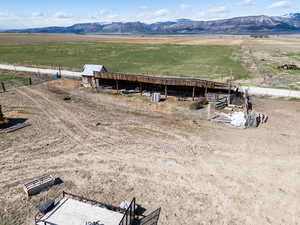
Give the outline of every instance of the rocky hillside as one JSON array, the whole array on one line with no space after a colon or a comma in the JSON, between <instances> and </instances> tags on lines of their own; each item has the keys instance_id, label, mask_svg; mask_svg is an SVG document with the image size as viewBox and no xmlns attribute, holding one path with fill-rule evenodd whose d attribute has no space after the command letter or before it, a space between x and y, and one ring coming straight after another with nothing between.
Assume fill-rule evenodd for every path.
<instances>
[{"instance_id":1,"label":"rocky hillside","mask_svg":"<svg viewBox=\"0 0 300 225\"><path fill-rule=\"evenodd\" d=\"M293 14L289 14L282 16L275 17L263 16L255 16L239 17L228 19L209 21L194 21L187 19L180 19L175 21L163 22L159 22L151 24L147 24L139 22L116 22L108 24L98 23L91 23L77 24L67 27L51 27L16 30L8 30L3 32L18 33L75 33L79 34L116 33L160 34L257 34L262 33L267 34L300 33L300 13Z\"/></svg>"}]
</instances>

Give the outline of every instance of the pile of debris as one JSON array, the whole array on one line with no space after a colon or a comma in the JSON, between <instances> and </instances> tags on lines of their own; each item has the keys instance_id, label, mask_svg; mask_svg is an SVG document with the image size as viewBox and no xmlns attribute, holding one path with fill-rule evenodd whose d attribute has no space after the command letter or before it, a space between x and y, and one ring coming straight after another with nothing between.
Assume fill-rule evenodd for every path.
<instances>
[{"instance_id":1,"label":"pile of debris","mask_svg":"<svg viewBox=\"0 0 300 225\"><path fill-rule=\"evenodd\" d=\"M272 66L276 69L293 70L300 70L300 69L297 65L293 64L283 64L281 65L276 65Z\"/></svg>"},{"instance_id":2,"label":"pile of debris","mask_svg":"<svg viewBox=\"0 0 300 225\"><path fill-rule=\"evenodd\" d=\"M267 122L268 118L268 116L264 114L257 112L252 109L252 104L249 96L247 90L242 94L242 96L240 92L239 94L235 96L238 97L235 102L240 103L237 105L228 104L232 102L231 97L229 101L228 100L227 108L230 108L232 112L231 113L217 112L214 115L211 119L212 121L219 122L227 124L229 124L232 126L242 128L257 127L261 124ZM241 101L244 103L240 104L242 102Z\"/></svg>"},{"instance_id":3,"label":"pile of debris","mask_svg":"<svg viewBox=\"0 0 300 225\"><path fill-rule=\"evenodd\" d=\"M229 124L232 126L240 128L244 128L257 127L261 124L267 122L268 118L268 116L264 115L264 114L253 111L252 111L248 113L242 112L234 112L231 114L221 113L217 113L212 119L213 121L225 123Z\"/></svg>"},{"instance_id":4,"label":"pile of debris","mask_svg":"<svg viewBox=\"0 0 300 225\"><path fill-rule=\"evenodd\" d=\"M26 119L18 118L9 118L5 117L2 111L2 107L0 104L0 134L3 133L10 133L23 128L26 127L31 126L31 124L29 123L24 122L25 120Z\"/></svg>"}]
</instances>

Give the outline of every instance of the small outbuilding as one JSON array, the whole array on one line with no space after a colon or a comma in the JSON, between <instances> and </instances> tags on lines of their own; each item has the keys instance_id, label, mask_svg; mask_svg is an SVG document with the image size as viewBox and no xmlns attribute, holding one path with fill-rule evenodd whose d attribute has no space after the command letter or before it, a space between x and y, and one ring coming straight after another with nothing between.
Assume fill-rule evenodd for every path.
<instances>
[{"instance_id":1,"label":"small outbuilding","mask_svg":"<svg viewBox=\"0 0 300 225\"><path fill-rule=\"evenodd\" d=\"M94 77L94 72L108 72L106 68L102 65L96 65L86 64L85 66L84 64L82 75L82 85L85 87L96 87L97 85L96 81Z\"/></svg>"}]
</instances>

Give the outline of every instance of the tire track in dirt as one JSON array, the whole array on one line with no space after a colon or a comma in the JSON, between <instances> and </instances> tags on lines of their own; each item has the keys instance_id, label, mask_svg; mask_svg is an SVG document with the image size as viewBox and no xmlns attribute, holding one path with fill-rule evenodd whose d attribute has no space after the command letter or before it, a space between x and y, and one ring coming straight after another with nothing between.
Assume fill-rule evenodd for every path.
<instances>
[{"instance_id":1,"label":"tire track in dirt","mask_svg":"<svg viewBox=\"0 0 300 225\"><path fill-rule=\"evenodd\" d=\"M46 96L45 94L33 89L28 89L32 92L40 97L44 99L57 110L59 111L59 115L66 115L68 116L63 118L66 119L75 126L77 130L79 130L82 134L87 135L87 133L90 138L91 141L93 138L98 139L101 137L101 141L103 141L107 144L114 145L117 143L113 143L104 139L104 138L108 139L105 137L98 132L97 134L84 126L84 125L72 112L67 110L55 101ZM181 135L176 134L175 135L174 130L162 130L162 128L158 127L154 127L153 125L141 124L141 127L149 129L155 134L157 132L165 134L168 136L171 136L178 140L181 146L184 145L193 145L193 144L192 140L186 138ZM124 138L125 142L127 140L126 136L128 137L132 137L136 138L136 135L134 135L130 132L126 131L126 129L122 129L120 132L120 129L119 129L111 127L107 128L111 131L117 133L114 136L118 137L118 140L112 140L121 143L120 136ZM122 133L122 135L119 134Z\"/></svg>"},{"instance_id":2,"label":"tire track in dirt","mask_svg":"<svg viewBox=\"0 0 300 225\"><path fill-rule=\"evenodd\" d=\"M113 145L115 144L107 140L104 140L104 136L100 136L100 133L95 134L87 128L84 125L70 110L66 110L62 105L52 100L43 93L40 92L34 89L28 89L30 92L38 96L42 99L44 100L56 110L56 117L61 121L65 121L70 124L76 128L76 131L79 131L80 135L79 137L89 136L90 137L95 138L99 138L99 135L102 139L100 140L104 142L109 145Z\"/></svg>"}]
</instances>

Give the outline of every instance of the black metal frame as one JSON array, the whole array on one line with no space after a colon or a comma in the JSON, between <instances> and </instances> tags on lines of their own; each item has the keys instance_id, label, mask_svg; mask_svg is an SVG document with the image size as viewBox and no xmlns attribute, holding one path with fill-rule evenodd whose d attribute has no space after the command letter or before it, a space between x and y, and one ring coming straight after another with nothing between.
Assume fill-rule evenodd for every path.
<instances>
[{"instance_id":1,"label":"black metal frame","mask_svg":"<svg viewBox=\"0 0 300 225\"><path fill-rule=\"evenodd\" d=\"M89 199L82 196L76 195L64 191L63 190L62 195L57 196L54 200L55 204L56 204L61 201L64 197L68 197L68 196L74 199L78 200L82 202L86 202L93 205L97 205L101 206L101 205L105 206L108 210L110 210L124 214L123 218L122 219L119 224L120 225L132 225L133 222L135 218L136 213L135 215L136 202L134 197L130 205L126 210L119 207L114 206L104 203ZM44 215L42 215L39 211L35 216L34 221L35 219L35 224L37 225L37 223L42 222L46 225L53 225L52 223L40 220Z\"/></svg>"},{"instance_id":2,"label":"black metal frame","mask_svg":"<svg viewBox=\"0 0 300 225\"><path fill-rule=\"evenodd\" d=\"M76 199L82 202L87 202L93 205L102 205L106 207L108 209L116 212L125 213L125 209L123 209L119 207L113 206L108 204L93 200L77 195L76 195L63 191L62 196L63 194L63 198L67 196L69 196L74 199Z\"/></svg>"},{"instance_id":3,"label":"black metal frame","mask_svg":"<svg viewBox=\"0 0 300 225\"><path fill-rule=\"evenodd\" d=\"M35 219L35 224L37 224L39 222L43 222L44 224L45 225L52 225L54 224L44 221L39 220L43 217L43 213L42 215L39 211L35 216L34 221ZM61 195L57 195L59 196L55 197L54 202L56 203L60 201L61 199L62 201L63 196L62 198ZM58 198L59 200L57 200Z\"/></svg>"},{"instance_id":4,"label":"black metal frame","mask_svg":"<svg viewBox=\"0 0 300 225\"><path fill-rule=\"evenodd\" d=\"M120 225L132 225L135 219L136 211L136 201L134 197L130 204L128 208L127 208L123 217L119 224Z\"/></svg>"}]
</instances>

